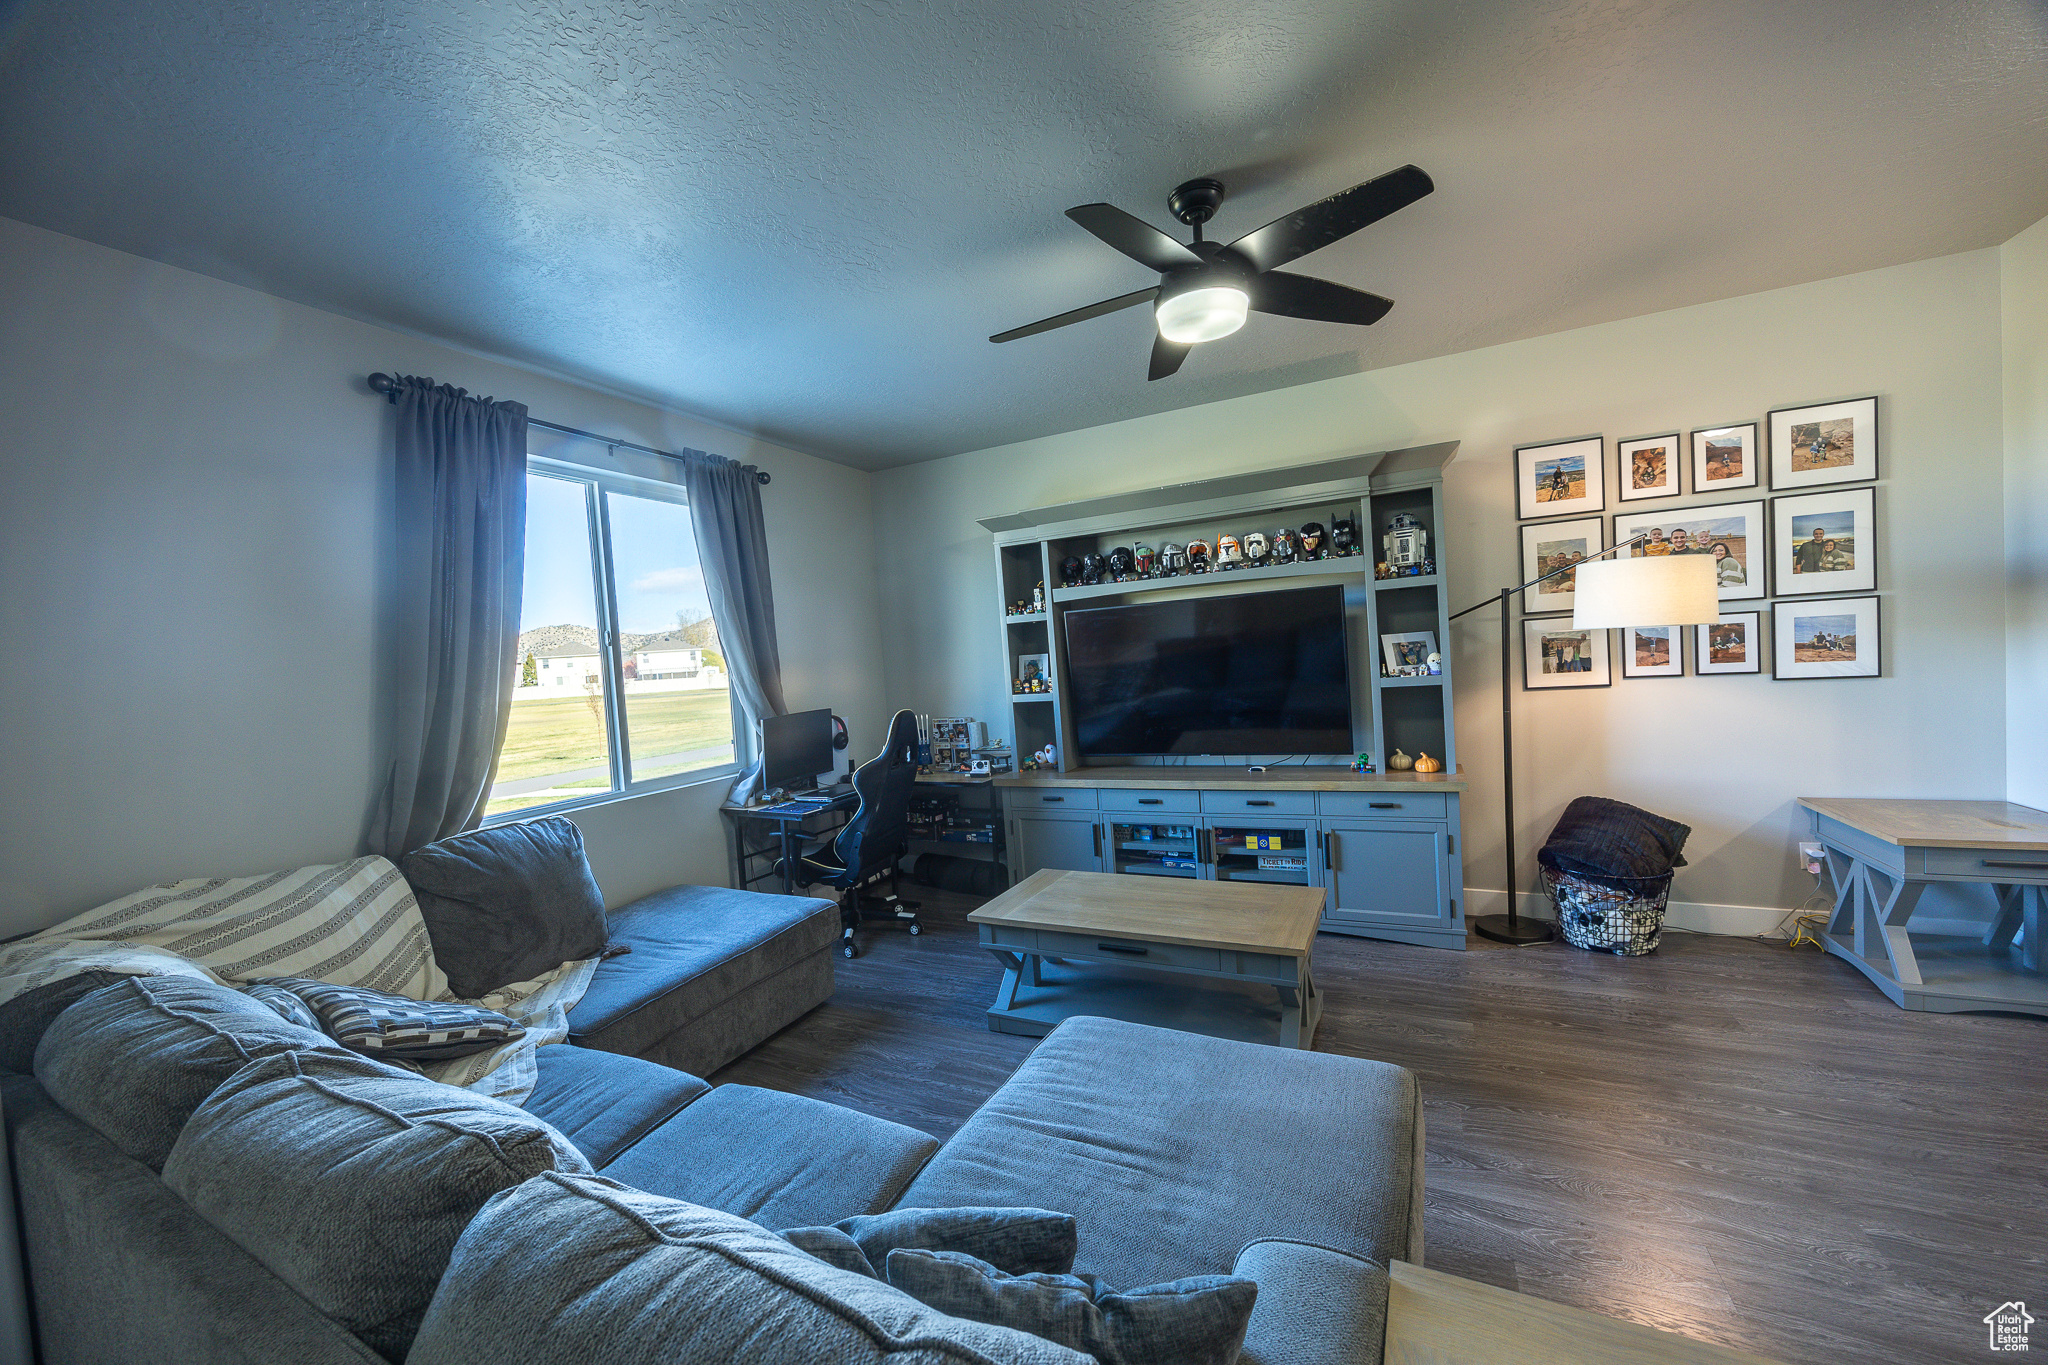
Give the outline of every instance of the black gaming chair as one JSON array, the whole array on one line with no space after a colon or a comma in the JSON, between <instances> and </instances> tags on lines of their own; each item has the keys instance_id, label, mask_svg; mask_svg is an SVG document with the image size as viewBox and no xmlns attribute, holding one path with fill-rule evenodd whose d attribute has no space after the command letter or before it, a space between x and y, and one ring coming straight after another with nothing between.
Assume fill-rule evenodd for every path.
<instances>
[{"instance_id":1,"label":"black gaming chair","mask_svg":"<svg viewBox=\"0 0 2048 1365\"><path fill-rule=\"evenodd\" d=\"M902 924L912 936L922 933L915 914L918 906L897 896L898 862L907 845L906 809L915 782L917 734L914 714L905 709L893 716L883 750L853 773L852 784L860 802L852 817L829 842L801 855L794 877L799 885L824 884L838 888L843 930L842 953L849 959L857 954L856 932L865 918L861 890L887 877L888 891L866 902L874 914Z\"/></svg>"}]
</instances>

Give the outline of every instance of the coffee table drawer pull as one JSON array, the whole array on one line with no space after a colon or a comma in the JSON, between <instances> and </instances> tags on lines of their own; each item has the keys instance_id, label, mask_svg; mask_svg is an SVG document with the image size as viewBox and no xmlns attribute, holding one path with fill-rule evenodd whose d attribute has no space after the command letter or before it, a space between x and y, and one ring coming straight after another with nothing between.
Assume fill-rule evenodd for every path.
<instances>
[{"instance_id":1,"label":"coffee table drawer pull","mask_svg":"<svg viewBox=\"0 0 2048 1365\"><path fill-rule=\"evenodd\" d=\"M1269 799L1247 799L1245 803L1247 806L1258 807L1270 807L1274 805L1273 801Z\"/></svg>"},{"instance_id":2,"label":"coffee table drawer pull","mask_svg":"<svg viewBox=\"0 0 2048 1365\"><path fill-rule=\"evenodd\" d=\"M2048 861L2002 861L1985 859L1981 861L1983 866L1993 868L2024 869L2048 871Z\"/></svg>"},{"instance_id":3,"label":"coffee table drawer pull","mask_svg":"<svg viewBox=\"0 0 2048 1365\"><path fill-rule=\"evenodd\" d=\"M1370 802L1368 806L1372 809L1401 809L1401 803L1397 802Z\"/></svg>"},{"instance_id":4,"label":"coffee table drawer pull","mask_svg":"<svg viewBox=\"0 0 2048 1365\"><path fill-rule=\"evenodd\" d=\"M1138 803L1142 805L1163 805L1163 798L1151 797L1142 797L1138 799Z\"/></svg>"},{"instance_id":5,"label":"coffee table drawer pull","mask_svg":"<svg viewBox=\"0 0 2048 1365\"><path fill-rule=\"evenodd\" d=\"M1099 951L1130 955L1147 955L1149 950L1143 947L1098 942L1096 946Z\"/></svg>"},{"instance_id":6,"label":"coffee table drawer pull","mask_svg":"<svg viewBox=\"0 0 2048 1365\"><path fill-rule=\"evenodd\" d=\"M1060 803L1066 800L1065 796L1049 795L1041 795L1041 801L1051 803Z\"/></svg>"}]
</instances>

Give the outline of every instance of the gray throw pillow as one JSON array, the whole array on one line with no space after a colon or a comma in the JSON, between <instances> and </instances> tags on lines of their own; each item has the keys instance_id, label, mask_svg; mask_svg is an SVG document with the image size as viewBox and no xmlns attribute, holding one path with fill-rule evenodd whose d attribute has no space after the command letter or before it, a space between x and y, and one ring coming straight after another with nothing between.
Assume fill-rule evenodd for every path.
<instances>
[{"instance_id":1,"label":"gray throw pillow","mask_svg":"<svg viewBox=\"0 0 2048 1365\"><path fill-rule=\"evenodd\" d=\"M267 980L243 984L239 990L250 998L268 1006L287 1021L314 1032L325 1033L319 1019L305 1002L283 986Z\"/></svg>"},{"instance_id":2,"label":"gray throw pillow","mask_svg":"<svg viewBox=\"0 0 2048 1365\"><path fill-rule=\"evenodd\" d=\"M428 928L434 955L456 996L477 999L508 984L532 980L565 963L601 955L609 942L602 895L588 866L579 829L564 817L551 817L469 831L407 853L398 863Z\"/></svg>"},{"instance_id":3,"label":"gray throw pillow","mask_svg":"<svg viewBox=\"0 0 2048 1365\"><path fill-rule=\"evenodd\" d=\"M855 1216L826 1227L787 1229L779 1234L799 1248L831 1264L877 1278L890 1252L903 1248L958 1251L1015 1274L1043 1273L1062 1274L1071 1270L1077 1247L1076 1223L1072 1216L1031 1208L963 1207L959 1208L907 1208L874 1215Z\"/></svg>"},{"instance_id":4,"label":"gray throw pillow","mask_svg":"<svg viewBox=\"0 0 2048 1365\"><path fill-rule=\"evenodd\" d=\"M1199 1276L1118 1293L1093 1275L1010 1275L977 1258L957 1252L901 1249L889 1253L884 1269L888 1283L943 1313L1027 1332L1094 1357L1102 1365L1230 1365L1237 1360L1258 1292L1254 1281L1228 1276Z\"/></svg>"},{"instance_id":5,"label":"gray throw pillow","mask_svg":"<svg viewBox=\"0 0 2048 1365\"><path fill-rule=\"evenodd\" d=\"M421 1062L451 1059L496 1048L524 1037L525 1029L505 1014L478 1005L450 1002L422 1001L361 986L344 986L308 978L265 978L245 990L262 988L292 996L315 1020L313 1026L351 1050L381 1059Z\"/></svg>"},{"instance_id":6,"label":"gray throw pillow","mask_svg":"<svg viewBox=\"0 0 2048 1365\"><path fill-rule=\"evenodd\" d=\"M285 1021L273 1009L229 987L183 975L126 977L83 996L51 1022L35 1052L33 1072L58 1105L97 1130L125 1154L159 1171L193 1112L218 1087L255 1059L309 1050L347 1056L332 1040Z\"/></svg>"},{"instance_id":7,"label":"gray throw pillow","mask_svg":"<svg viewBox=\"0 0 2048 1365\"><path fill-rule=\"evenodd\" d=\"M163 1181L194 1210L325 1314L392 1361L402 1359L461 1233L490 1197L544 1171L589 1171L589 1165L565 1137L544 1122L510 1105L336 1050L333 1054L275 1056L239 1071L194 1112L163 1168Z\"/></svg>"}]
</instances>

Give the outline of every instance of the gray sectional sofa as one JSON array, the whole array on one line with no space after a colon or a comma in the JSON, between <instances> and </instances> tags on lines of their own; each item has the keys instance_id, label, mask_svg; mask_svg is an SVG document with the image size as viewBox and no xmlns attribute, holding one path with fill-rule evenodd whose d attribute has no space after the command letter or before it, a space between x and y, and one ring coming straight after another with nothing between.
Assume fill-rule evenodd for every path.
<instances>
[{"instance_id":1,"label":"gray sectional sofa","mask_svg":"<svg viewBox=\"0 0 2048 1365\"><path fill-rule=\"evenodd\" d=\"M630 942L572 1014L572 1042L539 1049L540 1083L521 1111L361 1059L224 988L178 978L124 979L79 996L47 1019L30 1075L5 1075L4 1100L40 1348L46 1365L137 1360L253 1364L715 1361L1074 1362L1087 1359L1037 1338L935 1314L892 1288L805 1256L772 1233L909 1207L1032 1206L1075 1215L1079 1269L1126 1287L1236 1270L1260 1285L1241 1359L1256 1365L1378 1361L1389 1257L1421 1261L1422 1114L1413 1075L1393 1066L1084 1018L1060 1026L949 1142L819 1100L699 1078L819 991L813 958L823 953L827 993L838 920L830 903L681 887L613 915L614 940ZM710 906L730 931L719 949Z\"/></svg>"}]
</instances>

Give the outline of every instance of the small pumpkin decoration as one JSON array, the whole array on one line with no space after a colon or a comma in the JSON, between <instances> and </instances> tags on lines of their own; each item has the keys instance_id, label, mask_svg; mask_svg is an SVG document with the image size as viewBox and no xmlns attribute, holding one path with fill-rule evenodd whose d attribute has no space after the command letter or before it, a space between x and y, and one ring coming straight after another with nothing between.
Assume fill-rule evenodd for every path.
<instances>
[{"instance_id":1,"label":"small pumpkin decoration","mask_svg":"<svg viewBox=\"0 0 2048 1365\"><path fill-rule=\"evenodd\" d=\"M1397 748L1387 761L1387 766L1390 771L1404 771L1416 766L1415 760Z\"/></svg>"},{"instance_id":2,"label":"small pumpkin decoration","mask_svg":"<svg viewBox=\"0 0 2048 1365\"><path fill-rule=\"evenodd\" d=\"M1415 771L1425 773L1435 773L1442 771L1442 765L1439 760L1430 756L1426 752L1419 755L1414 762Z\"/></svg>"}]
</instances>

